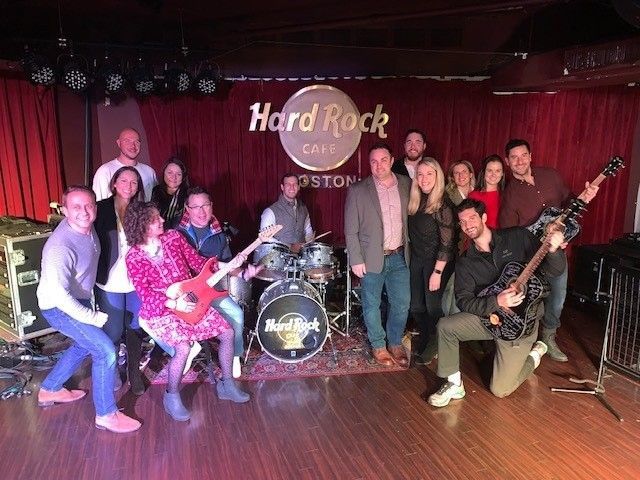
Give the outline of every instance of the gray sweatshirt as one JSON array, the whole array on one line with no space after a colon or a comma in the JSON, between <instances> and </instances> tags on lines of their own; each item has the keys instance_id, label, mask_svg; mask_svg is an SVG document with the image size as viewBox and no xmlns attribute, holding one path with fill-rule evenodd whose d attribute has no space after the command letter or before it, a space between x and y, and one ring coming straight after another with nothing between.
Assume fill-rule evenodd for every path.
<instances>
[{"instance_id":1,"label":"gray sweatshirt","mask_svg":"<svg viewBox=\"0 0 640 480\"><path fill-rule=\"evenodd\" d=\"M56 307L73 318L83 323L93 324L97 314L77 301L80 299L88 300L92 298L92 292L95 282L100 251L100 246L94 228L88 235L79 233L72 229L65 218L55 230L45 244L42 256L41 278L37 290L37 296L40 309L44 310Z\"/></svg>"}]
</instances>

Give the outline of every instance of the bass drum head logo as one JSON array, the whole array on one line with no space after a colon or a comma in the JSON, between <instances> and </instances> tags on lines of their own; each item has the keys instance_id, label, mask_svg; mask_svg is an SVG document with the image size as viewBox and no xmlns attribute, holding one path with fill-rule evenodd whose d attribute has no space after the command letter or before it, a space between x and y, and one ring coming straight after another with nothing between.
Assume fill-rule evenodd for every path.
<instances>
[{"instance_id":1,"label":"bass drum head logo","mask_svg":"<svg viewBox=\"0 0 640 480\"><path fill-rule=\"evenodd\" d=\"M305 112L306 117L301 118L301 132L298 128L291 131L279 130L281 144L291 159L302 168L313 171L327 171L340 167L352 156L360 142L362 132L359 126L360 114L356 106L349 96L337 88L325 85L314 85L299 90L287 101L283 108L283 113L296 112Z\"/></svg>"}]
</instances>

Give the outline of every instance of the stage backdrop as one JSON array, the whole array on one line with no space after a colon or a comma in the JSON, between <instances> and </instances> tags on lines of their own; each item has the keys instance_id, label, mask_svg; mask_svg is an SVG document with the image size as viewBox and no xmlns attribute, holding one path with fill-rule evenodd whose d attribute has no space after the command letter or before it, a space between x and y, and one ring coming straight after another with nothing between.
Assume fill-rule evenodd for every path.
<instances>
[{"instance_id":1,"label":"stage backdrop","mask_svg":"<svg viewBox=\"0 0 640 480\"><path fill-rule=\"evenodd\" d=\"M2 76L0 80L0 215L10 215L46 221L50 201L60 199L62 194L63 178L59 150L58 131L53 89L36 88L25 80Z\"/></svg>"},{"instance_id":2,"label":"stage backdrop","mask_svg":"<svg viewBox=\"0 0 640 480\"><path fill-rule=\"evenodd\" d=\"M504 154L504 145L509 138L525 138L531 143L534 164L556 167L575 194L582 190L585 181L595 178L612 155L630 158L640 99L639 89L624 87L595 88L562 92L554 94L538 93L501 96L492 94L489 83L440 82L414 79L371 79L304 82L279 81L257 82L237 82L229 86L220 98L151 98L140 101L142 120L148 137L151 163L158 171L169 156L176 154L185 161L193 184L201 184L213 193L214 213L222 220L228 220L241 229L240 244L245 244L256 234L261 211L278 197L280 178L284 172L308 173L289 159L282 147L277 132L250 132L251 104L272 102L272 111L279 111L290 96L303 87L314 84L326 84L339 88L352 98L361 113L373 111L379 102L391 118L385 129L397 160L401 159L404 132L409 128L422 128L428 136L427 154L439 160L445 168L454 160L463 159L478 167L482 158L492 153ZM624 170L615 178L606 182L583 220L584 228L576 243L607 242L622 232L625 211L628 177ZM300 196L308 205L316 232L333 231L326 241L335 244L343 243L343 211L346 189L307 189ZM345 165L326 174L359 174L359 159L362 178L369 173L367 150L378 138L372 134L363 133L359 149Z\"/></svg>"}]
</instances>

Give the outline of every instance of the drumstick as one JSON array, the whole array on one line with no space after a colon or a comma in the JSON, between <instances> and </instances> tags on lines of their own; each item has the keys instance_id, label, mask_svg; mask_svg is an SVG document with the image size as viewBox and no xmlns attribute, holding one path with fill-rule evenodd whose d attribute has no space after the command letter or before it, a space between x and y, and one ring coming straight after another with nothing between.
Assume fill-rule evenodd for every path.
<instances>
[{"instance_id":1,"label":"drumstick","mask_svg":"<svg viewBox=\"0 0 640 480\"><path fill-rule=\"evenodd\" d=\"M316 240L329 234L333 232L332 231L328 231L326 232L321 234L315 237L311 240L303 244L303 246L315 242Z\"/></svg>"}]
</instances>

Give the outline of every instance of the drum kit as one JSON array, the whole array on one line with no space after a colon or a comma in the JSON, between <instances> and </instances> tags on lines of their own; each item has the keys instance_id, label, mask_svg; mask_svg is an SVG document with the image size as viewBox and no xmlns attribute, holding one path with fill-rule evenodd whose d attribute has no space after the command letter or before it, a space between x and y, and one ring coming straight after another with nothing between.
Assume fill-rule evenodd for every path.
<instances>
[{"instance_id":1,"label":"drum kit","mask_svg":"<svg viewBox=\"0 0 640 480\"><path fill-rule=\"evenodd\" d=\"M350 295L346 295L345 309L336 313L327 308L327 295L328 287L334 279L346 277L346 292L351 292L350 279L346 260L344 262L345 272L341 271L339 262L331 245L313 241L303 245L297 254L292 251L287 244L271 240L260 245L254 252L254 264L265 267L255 278L271 283L260 296L257 308L258 315L255 329L251 333L251 337L247 350L247 357L255 336L265 353L277 360L288 363L302 362L320 352L328 338L331 343L334 360L338 361L331 337L332 330L344 336L349 336Z\"/></svg>"}]
</instances>

